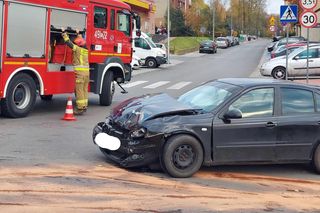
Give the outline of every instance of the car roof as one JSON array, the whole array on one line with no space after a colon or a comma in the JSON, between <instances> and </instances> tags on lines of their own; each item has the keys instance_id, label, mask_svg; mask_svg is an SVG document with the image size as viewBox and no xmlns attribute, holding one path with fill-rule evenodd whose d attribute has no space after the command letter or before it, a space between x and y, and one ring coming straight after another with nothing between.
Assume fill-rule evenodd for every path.
<instances>
[{"instance_id":1,"label":"car roof","mask_svg":"<svg viewBox=\"0 0 320 213\"><path fill-rule=\"evenodd\" d=\"M307 84L290 81L273 79L271 78L224 78L220 79L215 80L221 82L222 82L239 86L244 87L264 86L271 85L277 85L296 86L300 86L308 88L313 88L320 89L320 87L319 86L311 85L307 85Z\"/></svg>"}]
</instances>

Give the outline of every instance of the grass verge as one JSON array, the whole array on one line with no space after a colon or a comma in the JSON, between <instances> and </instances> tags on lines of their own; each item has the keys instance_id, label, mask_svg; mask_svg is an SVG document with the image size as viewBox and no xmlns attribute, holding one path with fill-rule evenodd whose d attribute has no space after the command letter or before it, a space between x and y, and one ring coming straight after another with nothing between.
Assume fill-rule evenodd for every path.
<instances>
[{"instance_id":1,"label":"grass verge","mask_svg":"<svg viewBox=\"0 0 320 213\"><path fill-rule=\"evenodd\" d=\"M197 51L199 47L200 42L204 40L208 40L210 38L206 37L177 37L170 41L170 51L171 53L179 55L184 54L190 52Z\"/></svg>"}]
</instances>

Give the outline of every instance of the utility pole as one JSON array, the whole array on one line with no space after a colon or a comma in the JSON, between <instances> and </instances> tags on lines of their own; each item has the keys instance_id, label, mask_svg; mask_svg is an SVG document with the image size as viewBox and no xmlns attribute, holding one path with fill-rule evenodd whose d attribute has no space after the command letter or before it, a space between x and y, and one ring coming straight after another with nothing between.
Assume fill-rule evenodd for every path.
<instances>
[{"instance_id":1,"label":"utility pole","mask_svg":"<svg viewBox=\"0 0 320 213\"><path fill-rule=\"evenodd\" d=\"M230 1L230 36L234 35L233 34L233 29L232 14L232 1Z\"/></svg>"},{"instance_id":2,"label":"utility pole","mask_svg":"<svg viewBox=\"0 0 320 213\"><path fill-rule=\"evenodd\" d=\"M241 20L242 24L241 25L241 30L242 32L240 33L244 33L244 19L245 15L244 8L244 0L242 0L242 9L241 13L242 11Z\"/></svg>"},{"instance_id":3,"label":"utility pole","mask_svg":"<svg viewBox=\"0 0 320 213\"><path fill-rule=\"evenodd\" d=\"M167 43L168 45L167 52L167 64L170 64L170 0L167 0L168 8L167 7L168 12L167 19L167 41L168 39Z\"/></svg>"},{"instance_id":4,"label":"utility pole","mask_svg":"<svg viewBox=\"0 0 320 213\"><path fill-rule=\"evenodd\" d=\"M212 37L214 42L215 38L215 0L212 0L212 5L213 15L212 19L213 23L212 28Z\"/></svg>"}]
</instances>

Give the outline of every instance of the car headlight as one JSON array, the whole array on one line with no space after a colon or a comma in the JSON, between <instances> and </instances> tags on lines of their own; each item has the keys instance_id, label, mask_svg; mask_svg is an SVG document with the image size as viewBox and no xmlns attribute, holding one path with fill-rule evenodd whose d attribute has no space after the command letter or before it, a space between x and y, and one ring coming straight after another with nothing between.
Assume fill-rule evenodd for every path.
<instances>
[{"instance_id":1,"label":"car headlight","mask_svg":"<svg viewBox=\"0 0 320 213\"><path fill-rule=\"evenodd\" d=\"M130 138L141 138L145 136L146 132L147 132L145 128L141 128L137 130L136 130L132 132L131 132L130 136L132 137Z\"/></svg>"},{"instance_id":2,"label":"car headlight","mask_svg":"<svg viewBox=\"0 0 320 213\"><path fill-rule=\"evenodd\" d=\"M157 56L163 57L164 56L163 52L157 52Z\"/></svg>"}]
</instances>

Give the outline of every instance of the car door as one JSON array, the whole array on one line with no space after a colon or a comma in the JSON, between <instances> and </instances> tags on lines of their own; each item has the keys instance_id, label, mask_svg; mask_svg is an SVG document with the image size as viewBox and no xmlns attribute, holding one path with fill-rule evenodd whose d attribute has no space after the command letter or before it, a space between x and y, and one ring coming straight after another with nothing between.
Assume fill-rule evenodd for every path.
<instances>
[{"instance_id":1,"label":"car door","mask_svg":"<svg viewBox=\"0 0 320 213\"><path fill-rule=\"evenodd\" d=\"M313 91L299 88L283 87L280 88L281 100L281 116L278 117L278 131L276 147L276 155L278 161L306 160L310 158L310 154L314 143L319 139L320 131L320 113L316 111ZM318 94L318 106L320 106L320 97Z\"/></svg>"},{"instance_id":2,"label":"car door","mask_svg":"<svg viewBox=\"0 0 320 213\"><path fill-rule=\"evenodd\" d=\"M230 163L253 162L267 162L275 160L275 155L274 148L276 141L276 129L277 121L274 115L275 89L274 87L267 87L265 88L256 88L246 92L225 108L213 122L213 158L216 163ZM233 119L227 120L223 119L223 114L227 111L232 109L239 109L242 113L242 118L238 119Z\"/></svg>"},{"instance_id":3,"label":"car door","mask_svg":"<svg viewBox=\"0 0 320 213\"><path fill-rule=\"evenodd\" d=\"M94 11L93 17L94 21L93 26L94 31L93 32L90 36L91 36L93 55L98 58L104 58L107 56L112 56L113 54L113 47L114 43L113 36L109 33L108 28L108 12L109 12L108 8L103 6L98 5L94 5L92 6Z\"/></svg>"},{"instance_id":4,"label":"car door","mask_svg":"<svg viewBox=\"0 0 320 213\"><path fill-rule=\"evenodd\" d=\"M292 58L290 61L289 76L306 76L307 74L307 59L308 57L307 50L304 50ZM319 65L317 65L318 59L318 49L314 48L309 50L309 75L315 75L317 71Z\"/></svg>"},{"instance_id":5,"label":"car door","mask_svg":"<svg viewBox=\"0 0 320 213\"><path fill-rule=\"evenodd\" d=\"M136 37L134 40L134 54L142 60L144 64L146 59L149 55L150 57L151 48L144 38L140 37Z\"/></svg>"}]
</instances>

